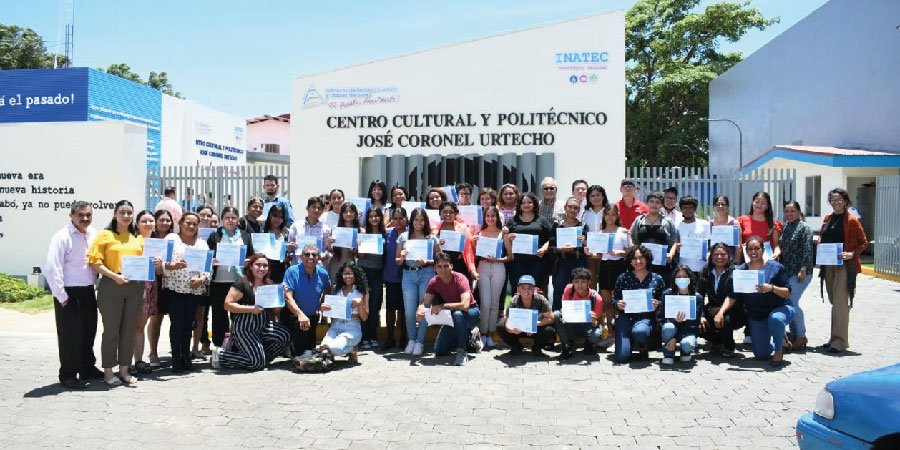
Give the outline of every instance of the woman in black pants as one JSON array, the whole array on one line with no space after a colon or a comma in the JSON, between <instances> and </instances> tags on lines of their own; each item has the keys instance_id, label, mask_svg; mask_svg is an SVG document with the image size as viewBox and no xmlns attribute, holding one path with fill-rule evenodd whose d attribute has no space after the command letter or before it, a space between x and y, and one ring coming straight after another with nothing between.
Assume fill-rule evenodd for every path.
<instances>
[{"instance_id":1,"label":"woman in black pants","mask_svg":"<svg viewBox=\"0 0 900 450\"><path fill-rule=\"evenodd\" d=\"M209 294L212 319L212 343L217 347L221 347L226 333L229 329L229 318L228 313L224 308L224 301L232 284L241 278L241 268L236 266L229 266L219 265L214 261L212 280ZM250 234L236 227L240 216L237 209L233 207L224 207L220 216L222 226L218 228L214 234L210 235L207 241L209 249L216 251L219 243L245 245L247 249L246 255L253 255L254 251Z\"/></svg>"},{"instance_id":2,"label":"woman in black pants","mask_svg":"<svg viewBox=\"0 0 900 450\"><path fill-rule=\"evenodd\" d=\"M509 221L504 223L509 233L506 239L511 243L521 235L538 235L538 240L536 254L512 254L512 259L507 266L507 277L511 285L515 286L522 275L530 275L536 280L538 288L546 295L549 278L549 266L545 257L549 250L550 238L552 234L552 226L547 219L539 215L537 198L533 193L527 192L518 197L516 204L516 213Z\"/></svg>"},{"instance_id":3,"label":"woman in black pants","mask_svg":"<svg viewBox=\"0 0 900 450\"><path fill-rule=\"evenodd\" d=\"M704 270L697 293L707 297L707 302L703 310L700 325L700 336L714 345L723 357L729 358L734 356L735 346L733 331L746 325L746 316L742 304L736 302L729 308L725 309L726 298L734 298L733 293L732 273L734 268L729 247L722 243L715 243L710 250L708 267Z\"/></svg>"}]
</instances>

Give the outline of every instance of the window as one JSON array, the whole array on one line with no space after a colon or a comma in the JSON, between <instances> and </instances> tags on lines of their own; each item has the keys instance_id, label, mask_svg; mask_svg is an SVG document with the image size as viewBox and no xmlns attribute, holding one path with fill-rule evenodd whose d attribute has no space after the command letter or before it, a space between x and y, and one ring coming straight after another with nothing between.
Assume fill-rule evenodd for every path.
<instances>
[{"instance_id":1,"label":"window","mask_svg":"<svg viewBox=\"0 0 900 450\"><path fill-rule=\"evenodd\" d=\"M280 153L280 145L278 144L262 144L262 148L263 152L267 153L278 154Z\"/></svg>"},{"instance_id":2,"label":"window","mask_svg":"<svg viewBox=\"0 0 900 450\"><path fill-rule=\"evenodd\" d=\"M804 214L807 216L817 217L821 216L821 200L822 196L821 189L821 176L805 177L805 209Z\"/></svg>"}]
</instances>

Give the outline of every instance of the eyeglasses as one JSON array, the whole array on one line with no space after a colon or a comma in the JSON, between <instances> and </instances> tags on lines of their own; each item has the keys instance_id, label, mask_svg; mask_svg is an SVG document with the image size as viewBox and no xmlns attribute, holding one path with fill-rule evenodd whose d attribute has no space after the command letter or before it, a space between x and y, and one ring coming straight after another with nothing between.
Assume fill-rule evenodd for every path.
<instances>
[{"instance_id":1,"label":"eyeglasses","mask_svg":"<svg viewBox=\"0 0 900 450\"><path fill-rule=\"evenodd\" d=\"M543 189L541 190L550 191L554 191L558 188L551 186L546 186L541 188Z\"/></svg>"},{"instance_id":2,"label":"eyeglasses","mask_svg":"<svg viewBox=\"0 0 900 450\"><path fill-rule=\"evenodd\" d=\"M302 254L302 256L311 258L318 257L318 253L312 252L306 252Z\"/></svg>"}]
</instances>

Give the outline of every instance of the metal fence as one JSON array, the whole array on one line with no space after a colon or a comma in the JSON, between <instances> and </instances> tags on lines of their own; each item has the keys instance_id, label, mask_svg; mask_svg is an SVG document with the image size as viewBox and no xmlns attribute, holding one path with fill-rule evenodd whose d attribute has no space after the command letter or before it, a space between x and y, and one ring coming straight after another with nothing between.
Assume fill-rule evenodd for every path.
<instances>
[{"instance_id":1,"label":"metal fence","mask_svg":"<svg viewBox=\"0 0 900 450\"><path fill-rule=\"evenodd\" d=\"M280 186L278 196L289 198L290 186L289 165L271 165L269 166L238 166L234 167L224 166L165 166L161 168L161 186L166 187L175 187L179 200L183 201L190 195L192 210L203 204L209 204L217 211L226 206L235 206L243 215L248 200L255 196L264 197L263 178L270 174L278 176Z\"/></svg>"},{"instance_id":2,"label":"metal fence","mask_svg":"<svg viewBox=\"0 0 900 450\"><path fill-rule=\"evenodd\" d=\"M753 195L760 190L769 193L772 202L774 215L781 220L782 216L781 205L786 201L795 200L796 190L795 181L796 173L795 169L757 169L742 175L730 174L711 174L708 168L654 167L628 167L626 171L627 177L633 179L640 189L642 199L649 192L661 192L668 187L677 187L680 196L691 195L697 198L700 204L697 213L699 217L708 217L712 215L711 207L713 198L718 195L726 195L730 201L731 215L736 216L745 214L749 211Z\"/></svg>"},{"instance_id":3,"label":"metal fence","mask_svg":"<svg viewBox=\"0 0 900 450\"><path fill-rule=\"evenodd\" d=\"M879 176L876 180L876 217L874 242L875 246L875 271L884 275L900 276L900 229L897 225L900 218L900 175L893 176Z\"/></svg>"}]
</instances>

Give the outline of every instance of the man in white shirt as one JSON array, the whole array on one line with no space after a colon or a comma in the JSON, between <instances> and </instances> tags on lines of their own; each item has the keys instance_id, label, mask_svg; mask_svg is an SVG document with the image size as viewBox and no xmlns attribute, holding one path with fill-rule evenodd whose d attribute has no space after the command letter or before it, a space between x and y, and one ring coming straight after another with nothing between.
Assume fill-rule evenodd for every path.
<instances>
[{"instance_id":1,"label":"man in white shirt","mask_svg":"<svg viewBox=\"0 0 900 450\"><path fill-rule=\"evenodd\" d=\"M564 216L564 202L559 201L557 197L558 189L557 180L551 177L545 177L542 181L541 185L542 199L539 204L539 214L548 220L551 224L560 222Z\"/></svg>"},{"instance_id":2,"label":"man in white shirt","mask_svg":"<svg viewBox=\"0 0 900 450\"><path fill-rule=\"evenodd\" d=\"M71 222L52 237L49 247L45 266L43 270L54 298L55 314L60 363L59 376L60 384L69 389L84 389L86 385L85 380L102 378L104 373L95 367L96 360L93 349L97 328L97 305L95 292L96 272L87 264L87 251L97 232L90 226L92 221L92 205L83 201L78 201L71 206L70 215Z\"/></svg>"},{"instance_id":3,"label":"man in white shirt","mask_svg":"<svg viewBox=\"0 0 900 450\"><path fill-rule=\"evenodd\" d=\"M699 255L703 258L695 258L685 257L685 245L697 244L699 240L700 247L706 241L708 251L708 242L711 237L711 229L709 221L696 218L696 209L698 205L698 200L692 196L685 196L680 199L679 204L681 211L682 218L681 222L677 224L681 246L680 264L687 265L694 272L699 275L707 264L705 251ZM693 247L689 252L697 247Z\"/></svg>"},{"instance_id":4,"label":"man in white shirt","mask_svg":"<svg viewBox=\"0 0 900 450\"><path fill-rule=\"evenodd\" d=\"M678 190L675 186L664 189L664 201L663 207L660 213L673 221L677 226L681 221L684 214L678 210Z\"/></svg>"}]
</instances>

